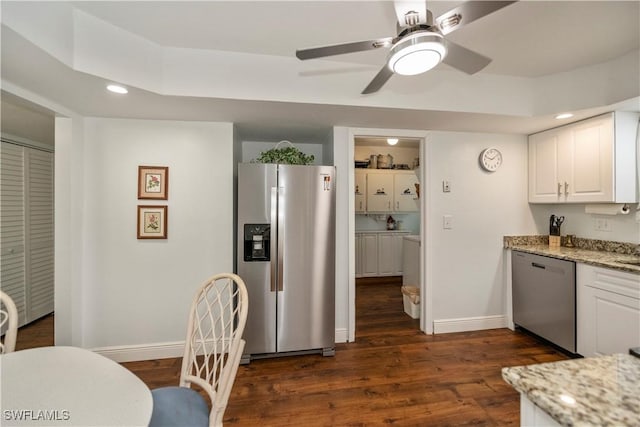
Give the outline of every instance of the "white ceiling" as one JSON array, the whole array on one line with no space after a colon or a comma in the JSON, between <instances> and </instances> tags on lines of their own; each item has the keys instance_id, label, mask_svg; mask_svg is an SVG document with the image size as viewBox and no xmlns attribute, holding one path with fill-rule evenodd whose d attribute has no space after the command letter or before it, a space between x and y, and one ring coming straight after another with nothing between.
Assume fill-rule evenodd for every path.
<instances>
[{"instance_id":1,"label":"white ceiling","mask_svg":"<svg viewBox=\"0 0 640 427\"><path fill-rule=\"evenodd\" d=\"M293 56L296 49L392 36L396 36L396 19L392 1L241 1L163 2L91 1L73 3L77 8L162 46L216 50L283 56ZM481 19L446 37L494 60L483 72L495 74L525 77L536 77L570 70L587 65L608 61L640 47L638 28L640 2L636 1L520 1ZM365 54L353 54L342 57L346 62L384 64L385 49ZM427 1L427 6L435 18L464 1Z\"/></svg>"},{"instance_id":2,"label":"white ceiling","mask_svg":"<svg viewBox=\"0 0 640 427\"><path fill-rule=\"evenodd\" d=\"M302 102L257 92L255 96L186 96L157 93L151 88L129 83L131 93L125 98L104 93L104 84L116 78L105 73L77 71L54 56L44 43L38 44L17 26L5 25L5 5L13 2L2 1L2 88L19 95L33 94L86 116L150 118L161 119L230 121L237 123L247 138L281 138L325 136L332 126L369 127L404 129L431 129L486 132L529 133L557 125L550 114L534 115L485 112L480 108L412 108L395 101L409 94L419 99L422 91L427 98L435 79L426 75L406 82L395 76L385 91L362 99L359 93L383 64L386 52L382 49L332 58L331 67L320 61L306 61L304 70L295 75L309 91ZM71 2L72 7L143 39L154 46L250 54L249 58L269 58L289 64L297 48L363 40L395 35L396 25L393 3L382 1L227 1L139 1ZM471 85L503 79L511 84L529 79L541 80L616 59L640 49L640 1L519 1L448 35L452 41L492 58L493 62L476 76L467 78L441 64L443 85L453 81ZM638 93L605 97L616 102L587 102L575 115L580 118L617 108L640 110ZM430 1L427 6L437 16L462 2ZM336 92L354 92L333 103L324 85L329 80L341 87ZM29 5L34 19L47 19L38 2ZM271 78L265 72L260 83L267 88ZM228 88L228 93L243 93L242 86Z\"/></svg>"}]
</instances>

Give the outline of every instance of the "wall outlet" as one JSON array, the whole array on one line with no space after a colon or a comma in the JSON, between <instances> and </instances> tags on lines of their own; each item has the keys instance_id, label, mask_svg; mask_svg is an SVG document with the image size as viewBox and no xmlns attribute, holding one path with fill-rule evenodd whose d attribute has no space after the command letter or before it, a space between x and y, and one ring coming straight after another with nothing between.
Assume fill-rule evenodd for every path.
<instances>
[{"instance_id":1,"label":"wall outlet","mask_svg":"<svg viewBox=\"0 0 640 427\"><path fill-rule=\"evenodd\" d=\"M443 229L452 229L453 227L453 216L451 215L443 215Z\"/></svg>"},{"instance_id":2,"label":"wall outlet","mask_svg":"<svg viewBox=\"0 0 640 427\"><path fill-rule=\"evenodd\" d=\"M595 218L594 221L594 228L596 231L600 231L611 232L612 230L612 226L611 221L607 218Z\"/></svg>"},{"instance_id":3,"label":"wall outlet","mask_svg":"<svg viewBox=\"0 0 640 427\"><path fill-rule=\"evenodd\" d=\"M442 183L442 191L446 193L449 192L451 192L451 188L450 181L446 180L445 179Z\"/></svg>"}]
</instances>

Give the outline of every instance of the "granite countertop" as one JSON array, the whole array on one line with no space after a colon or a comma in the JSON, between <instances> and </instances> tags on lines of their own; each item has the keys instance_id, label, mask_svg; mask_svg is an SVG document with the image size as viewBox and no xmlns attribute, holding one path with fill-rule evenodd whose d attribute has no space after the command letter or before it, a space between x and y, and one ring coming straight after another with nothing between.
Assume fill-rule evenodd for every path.
<instances>
[{"instance_id":1,"label":"granite countertop","mask_svg":"<svg viewBox=\"0 0 640 427\"><path fill-rule=\"evenodd\" d=\"M563 426L640 426L640 359L630 355L616 354L614 355L547 363L525 366L502 368L502 378Z\"/></svg>"},{"instance_id":2,"label":"granite countertop","mask_svg":"<svg viewBox=\"0 0 640 427\"><path fill-rule=\"evenodd\" d=\"M355 233L405 233L410 234L410 230L356 230Z\"/></svg>"},{"instance_id":3,"label":"granite countertop","mask_svg":"<svg viewBox=\"0 0 640 427\"><path fill-rule=\"evenodd\" d=\"M561 259L638 274L640 274L640 265L625 264L624 262L640 262L640 257L634 255L635 245L626 243L604 241L585 239L576 239L578 247L570 248L562 246L558 247L550 247L546 236L504 236L504 247L508 249L531 253Z\"/></svg>"}]
</instances>

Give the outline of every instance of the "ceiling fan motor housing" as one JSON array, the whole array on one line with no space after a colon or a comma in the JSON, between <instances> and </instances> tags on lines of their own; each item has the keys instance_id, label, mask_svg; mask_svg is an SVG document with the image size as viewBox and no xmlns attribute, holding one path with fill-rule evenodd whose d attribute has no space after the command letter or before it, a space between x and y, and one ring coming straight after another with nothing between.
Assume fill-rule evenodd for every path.
<instances>
[{"instance_id":1,"label":"ceiling fan motor housing","mask_svg":"<svg viewBox=\"0 0 640 427\"><path fill-rule=\"evenodd\" d=\"M422 30L409 33L394 44L390 51L387 64L390 70L397 74L406 75L415 75L425 72L439 64L446 55L447 51L441 34L427 30Z\"/></svg>"}]
</instances>

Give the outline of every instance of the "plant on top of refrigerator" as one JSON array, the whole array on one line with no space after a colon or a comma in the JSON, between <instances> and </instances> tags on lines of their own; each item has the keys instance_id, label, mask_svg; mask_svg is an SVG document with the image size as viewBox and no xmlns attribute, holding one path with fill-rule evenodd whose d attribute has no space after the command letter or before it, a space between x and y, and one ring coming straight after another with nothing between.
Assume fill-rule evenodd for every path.
<instances>
[{"instance_id":1,"label":"plant on top of refrigerator","mask_svg":"<svg viewBox=\"0 0 640 427\"><path fill-rule=\"evenodd\" d=\"M274 148L261 152L260 156L251 162L258 163L271 163L297 165L308 165L314 162L314 155L307 155L300 151L298 148L294 147L292 143L288 141L280 141ZM278 147L283 143L288 143L290 146L283 148Z\"/></svg>"}]
</instances>

